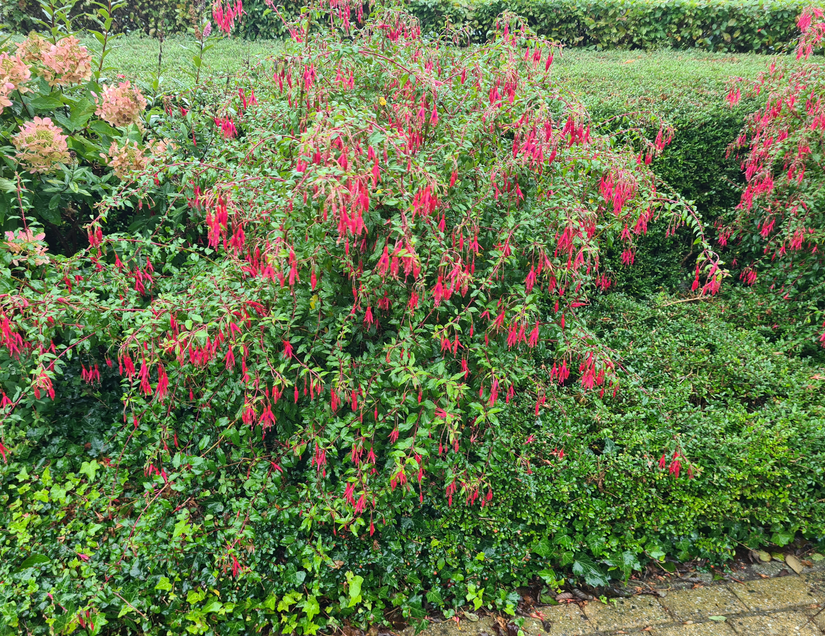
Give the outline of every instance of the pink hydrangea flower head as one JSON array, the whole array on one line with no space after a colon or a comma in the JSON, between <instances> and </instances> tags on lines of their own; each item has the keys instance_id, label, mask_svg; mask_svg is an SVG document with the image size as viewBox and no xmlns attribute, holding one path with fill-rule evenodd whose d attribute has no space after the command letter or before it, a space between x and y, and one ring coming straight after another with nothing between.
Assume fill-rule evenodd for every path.
<instances>
[{"instance_id":1,"label":"pink hydrangea flower head","mask_svg":"<svg viewBox=\"0 0 825 636\"><path fill-rule=\"evenodd\" d=\"M44 233L34 234L30 228L25 230L7 231L5 233L6 239L5 246L13 256L12 261L16 266L22 261L29 259L36 265L41 265L49 262L49 258L46 254L48 249L43 240L46 237Z\"/></svg>"},{"instance_id":2,"label":"pink hydrangea flower head","mask_svg":"<svg viewBox=\"0 0 825 636\"><path fill-rule=\"evenodd\" d=\"M69 161L70 157L67 144L67 138L59 127L54 124L50 118L43 118L35 117L23 125L19 133L12 138L12 142L17 150L16 157L20 163L33 173L48 173L54 171L58 165Z\"/></svg>"},{"instance_id":3,"label":"pink hydrangea flower head","mask_svg":"<svg viewBox=\"0 0 825 636\"><path fill-rule=\"evenodd\" d=\"M9 97L14 90L18 90L22 93L27 92L27 88L23 84L30 79L31 75L30 70L19 54L12 56L5 52L0 54L0 114L4 108L12 105Z\"/></svg>"},{"instance_id":4,"label":"pink hydrangea flower head","mask_svg":"<svg viewBox=\"0 0 825 636\"><path fill-rule=\"evenodd\" d=\"M67 37L50 46L48 50L43 53L42 62L44 66L43 75L50 85L57 85L62 86L78 84L91 78L91 56L86 48L74 37Z\"/></svg>"},{"instance_id":5,"label":"pink hydrangea flower head","mask_svg":"<svg viewBox=\"0 0 825 636\"><path fill-rule=\"evenodd\" d=\"M121 179L126 179L134 172L139 172L145 169L150 163L150 157L145 154L143 149L139 147L137 143L131 140L127 140L122 146L118 145L117 141L113 141L110 147L108 158L108 162L117 177Z\"/></svg>"},{"instance_id":6,"label":"pink hydrangea flower head","mask_svg":"<svg viewBox=\"0 0 825 636\"><path fill-rule=\"evenodd\" d=\"M139 121L142 113L146 107L147 103L137 87L133 87L129 81L121 82L116 86L112 85L104 87L102 95L96 98L97 107L96 114L109 124L116 127L124 127Z\"/></svg>"},{"instance_id":7,"label":"pink hydrangea flower head","mask_svg":"<svg viewBox=\"0 0 825 636\"><path fill-rule=\"evenodd\" d=\"M35 32L32 32L26 40L17 44L17 52L26 63L38 63L42 61L44 55L53 44Z\"/></svg>"}]
</instances>

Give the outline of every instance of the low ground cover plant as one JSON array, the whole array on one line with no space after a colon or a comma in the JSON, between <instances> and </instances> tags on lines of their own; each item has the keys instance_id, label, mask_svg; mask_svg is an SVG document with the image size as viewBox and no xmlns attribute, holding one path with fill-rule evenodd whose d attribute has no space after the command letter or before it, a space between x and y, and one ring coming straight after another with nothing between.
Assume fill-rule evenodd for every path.
<instances>
[{"instance_id":1,"label":"low ground cover plant","mask_svg":"<svg viewBox=\"0 0 825 636\"><path fill-rule=\"evenodd\" d=\"M761 334L740 327L725 302L714 302L727 272L694 207L658 180L652 168L672 140L673 130L656 115L599 128L575 96L553 77L558 45L537 35L516 14L502 13L487 45L466 48L467 31L425 39L414 16L392 5L361 15L359 5L333 4L283 20L291 38L275 56L226 84L204 86L149 102L130 85L95 86L84 74L75 90L99 94L95 111L133 152L91 163L90 170L114 175L82 226L84 241L64 250L40 230L37 193L74 169L61 142L99 144L94 127L72 126L63 92L50 125L26 108L25 60L7 52L9 124L8 232L0 247L0 489L1 623L7 633L314 632L375 624L421 623L435 611L451 617L461 607L515 614L520 584L560 585L571 575L594 587L630 577L647 564L697 557L723 563L738 548L821 539L823 402L816 356L798 359ZM633 267L640 241L657 226L691 235L685 304L664 294L643 301L612 293L617 269ZM54 34L48 52L65 49L86 56L75 40ZM163 143L163 160L149 161L147 151Z\"/></svg>"}]
</instances>

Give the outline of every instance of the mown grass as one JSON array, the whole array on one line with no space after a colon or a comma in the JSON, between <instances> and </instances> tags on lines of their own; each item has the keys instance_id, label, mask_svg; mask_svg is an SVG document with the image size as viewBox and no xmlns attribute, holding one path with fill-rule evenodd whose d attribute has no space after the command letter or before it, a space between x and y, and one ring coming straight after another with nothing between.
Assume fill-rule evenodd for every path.
<instances>
[{"instance_id":1,"label":"mown grass","mask_svg":"<svg viewBox=\"0 0 825 636\"><path fill-rule=\"evenodd\" d=\"M643 107L663 106L669 110L674 102L687 106L703 106L717 101L729 77L735 76L753 79L770 64L771 56L752 54L722 54L699 51L594 51L579 49L567 49L555 60L556 77L574 89L586 103L620 100ZM134 34L117 40L115 47L106 62L129 79L149 84L158 70L167 88L181 88L190 83L191 58L196 52L196 43L191 38L175 37L164 40L160 61L161 43L156 39ZM203 75L211 78L226 76L278 52L280 45L278 41L249 41L234 38L216 40L213 48L203 56ZM85 44L91 47L95 44L90 38Z\"/></svg>"},{"instance_id":2,"label":"mown grass","mask_svg":"<svg viewBox=\"0 0 825 636\"><path fill-rule=\"evenodd\" d=\"M676 107L701 109L717 104L730 77L754 79L770 65L771 56L755 54L726 54L697 51L662 50L656 51L593 51L578 49L571 49L563 52L556 64L556 77L577 92L586 104L597 102L619 102L640 107L669 111Z\"/></svg>"},{"instance_id":3,"label":"mown grass","mask_svg":"<svg viewBox=\"0 0 825 636\"><path fill-rule=\"evenodd\" d=\"M192 57L198 54L198 46L194 38L179 36L166 38L162 44L158 39L140 35L129 35L115 40L112 51L106 60L107 66L112 67L112 72L144 85L151 85L157 75L161 77L161 89L172 90L184 88L194 82L190 74L193 70ZM213 40L214 46L204 54L201 79L213 79L231 75L276 53L280 45L278 41L249 41L238 38ZM96 51L96 41L91 38L82 38L83 44Z\"/></svg>"}]
</instances>

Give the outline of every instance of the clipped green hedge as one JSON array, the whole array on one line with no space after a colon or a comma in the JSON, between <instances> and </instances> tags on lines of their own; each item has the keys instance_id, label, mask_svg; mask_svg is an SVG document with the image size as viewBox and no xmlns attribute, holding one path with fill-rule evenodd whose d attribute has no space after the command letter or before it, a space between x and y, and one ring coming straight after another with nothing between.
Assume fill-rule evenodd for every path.
<instances>
[{"instance_id":1,"label":"clipped green hedge","mask_svg":"<svg viewBox=\"0 0 825 636\"><path fill-rule=\"evenodd\" d=\"M137 31L153 35L187 32L197 11L197 6L203 4L197 0L126 0L125 5L114 11L115 20L114 29L119 32L130 32ZM15 32L28 33L33 30L38 30L38 26L33 18L43 16L38 0L15 0L11 2L0 2L0 23ZM97 3L93 0L76 0L70 14L77 29L98 28L90 20ZM69 3L55 2L56 7Z\"/></svg>"},{"instance_id":2,"label":"clipped green hedge","mask_svg":"<svg viewBox=\"0 0 825 636\"><path fill-rule=\"evenodd\" d=\"M803 0L476 0L409 0L408 7L421 21L425 31L441 31L447 24L467 26L473 41L484 41L501 12L511 11L525 17L536 32L571 46L583 46L601 49L622 48L693 48L729 52L772 52L782 49L798 35L796 20L804 7L822 2ZM122 31L143 31L154 35L160 30L166 33L185 31L190 22L191 11L198 3L193 0L127 0L126 7L116 13L118 26ZM244 5L247 16L240 27L240 35L249 38L277 38L286 34L282 22L266 5L264 0L245 0ZM18 0L0 5L1 20L14 30L26 32L34 27L30 17L39 13L37 0ZM278 2L286 15L295 15L305 3L292 0ZM81 20L91 4L91 0L79 0L74 12Z\"/></svg>"},{"instance_id":3,"label":"clipped green hedge","mask_svg":"<svg viewBox=\"0 0 825 636\"><path fill-rule=\"evenodd\" d=\"M727 78L733 75L753 79L769 64L768 56L723 54L692 51L589 51L574 49L565 52L555 63L555 79L575 92L588 109L595 127L616 130L641 129L652 142L662 121L674 127L674 137L661 156L652 161L653 172L686 199L691 200L709 228L722 213L738 203L742 178L738 160L726 157L727 145L737 137L747 114L756 109L756 100L745 100L732 109L726 102ZM672 293L688 291L693 275L687 270L694 236L680 230L675 236L666 236L664 227L651 226L648 235L640 240L633 267L622 266L620 245L607 251L607 264L618 290L643 297L664 289Z\"/></svg>"},{"instance_id":4,"label":"clipped green hedge","mask_svg":"<svg viewBox=\"0 0 825 636\"><path fill-rule=\"evenodd\" d=\"M763 52L780 50L798 35L796 19L806 6L820 3L803 0L482 0L471 4L459 3L452 0L413 0L410 4L412 10L426 26L438 31L446 22L468 24L477 40L485 40L498 15L505 11L511 11L528 19L531 27L541 34L571 46L588 46L600 49L621 48L699 48L716 51L735 52Z\"/></svg>"}]
</instances>

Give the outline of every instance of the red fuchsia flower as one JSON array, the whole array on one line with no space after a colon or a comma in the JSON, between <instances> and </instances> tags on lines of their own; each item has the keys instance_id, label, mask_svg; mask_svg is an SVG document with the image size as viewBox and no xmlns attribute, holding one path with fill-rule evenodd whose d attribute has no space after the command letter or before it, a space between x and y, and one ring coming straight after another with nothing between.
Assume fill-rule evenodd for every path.
<instances>
[{"instance_id":1,"label":"red fuchsia flower","mask_svg":"<svg viewBox=\"0 0 825 636\"><path fill-rule=\"evenodd\" d=\"M756 282L757 278L757 274L756 270L750 267L746 267L740 274L740 279L747 285L752 286Z\"/></svg>"},{"instance_id":2,"label":"red fuchsia flower","mask_svg":"<svg viewBox=\"0 0 825 636\"><path fill-rule=\"evenodd\" d=\"M260 419L259 423L263 430L267 430L276 424L276 419L271 409L271 406L267 404L262 413Z\"/></svg>"},{"instance_id":3,"label":"red fuchsia flower","mask_svg":"<svg viewBox=\"0 0 825 636\"><path fill-rule=\"evenodd\" d=\"M247 402L244 406L244 409L242 415L242 422L246 425L251 426L255 425L256 413L252 405Z\"/></svg>"},{"instance_id":4,"label":"red fuchsia flower","mask_svg":"<svg viewBox=\"0 0 825 636\"><path fill-rule=\"evenodd\" d=\"M536 282L536 274L535 270L532 266L525 280L525 284L527 293L531 293L532 290Z\"/></svg>"},{"instance_id":5,"label":"red fuchsia flower","mask_svg":"<svg viewBox=\"0 0 825 636\"><path fill-rule=\"evenodd\" d=\"M450 506L452 505L453 495L457 489L455 478L446 488L446 493L448 500L448 505Z\"/></svg>"},{"instance_id":6,"label":"red fuchsia flower","mask_svg":"<svg viewBox=\"0 0 825 636\"><path fill-rule=\"evenodd\" d=\"M622 263L627 266L634 264L635 256L634 252L631 248L622 252L621 257Z\"/></svg>"},{"instance_id":7,"label":"red fuchsia flower","mask_svg":"<svg viewBox=\"0 0 825 636\"><path fill-rule=\"evenodd\" d=\"M238 132L230 115L222 118L215 117L214 120L215 125L220 128L222 136L226 139L231 139L237 137Z\"/></svg>"},{"instance_id":8,"label":"red fuchsia flower","mask_svg":"<svg viewBox=\"0 0 825 636\"><path fill-rule=\"evenodd\" d=\"M354 507L354 514L358 515L364 511L366 503L365 495L362 493Z\"/></svg>"},{"instance_id":9,"label":"red fuchsia flower","mask_svg":"<svg viewBox=\"0 0 825 636\"><path fill-rule=\"evenodd\" d=\"M665 469L667 460L666 461L666 456L667 455L663 454L660 459L658 463L659 468L661 469Z\"/></svg>"},{"instance_id":10,"label":"red fuchsia flower","mask_svg":"<svg viewBox=\"0 0 825 636\"><path fill-rule=\"evenodd\" d=\"M293 354L293 348L291 344L288 340L283 340L282 342L284 346L284 355L287 359L292 358Z\"/></svg>"},{"instance_id":11,"label":"red fuchsia flower","mask_svg":"<svg viewBox=\"0 0 825 636\"><path fill-rule=\"evenodd\" d=\"M674 451L673 458L668 469L670 474L674 475L677 480L680 474L681 466L680 456L678 451Z\"/></svg>"},{"instance_id":12,"label":"red fuchsia flower","mask_svg":"<svg viewBox=\"0 0 825 636\"><path fill-rule=\"evenodd\" d=\"M316 465L319 472L323 470L324 477L325 475L326 455L325 449L320 448L316 441L315 447L315 451L313 459L311 463L312 464Z\"/></svg>"},{"instance_id":13,"label":"red fuchsia flower","mask_svg":"<svg viewBox=\"0 0 825 636\"><path fill-rule=\"evenodd\" d=\"M221 0L216 0L213 6L213 18L219 29L226 34L230 34L235 25L235 21L240 18L244 11L243 9L242 0L236 0L234 6L228 2L224 8ZM206 32L203 37L206 37Z\"/></svg>"}]
</instances>

